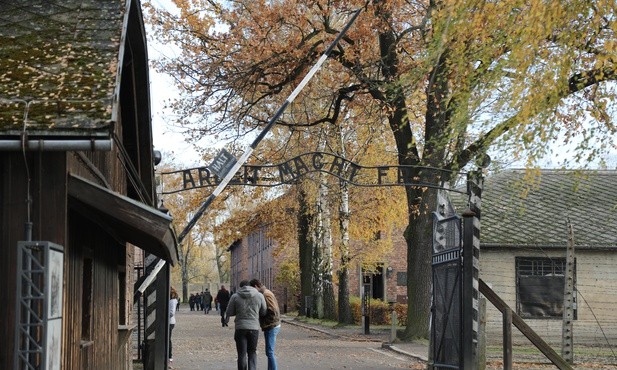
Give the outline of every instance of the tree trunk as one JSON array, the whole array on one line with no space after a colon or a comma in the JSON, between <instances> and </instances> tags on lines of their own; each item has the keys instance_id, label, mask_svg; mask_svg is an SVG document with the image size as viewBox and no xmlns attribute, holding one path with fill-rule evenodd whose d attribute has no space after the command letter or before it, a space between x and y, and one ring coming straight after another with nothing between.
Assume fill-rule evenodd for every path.
<instances>
[{"instance_id":1,"label":"tree trunk","mask_svg":"<svg viewBox=\"0 0 617 370\"><path fill-rule=\"evenodd\" d=\"M320 245L315 245L313 252L313 271L312 278L313 276L312 293L313 300L312 311L312 317L317 318L323 318L323 279L322 270L323 260L322 249Z\"/></svg>"},{"instance_id":2,"label":"tree trunk","mask_svg":"<svg viewBox=\"0 0 617 370\"><path fill-rule=\"evenodd\" d=\"M323 247L323 263L322 270L324 318L331 320L336 320L336 301L334 296L333 279L333 270L332 223L330 210L329 193L329 189L326 175L320 172L320 198L322 221L322 236L321 244Z\"/></svg>"},{"instance_id":3,"label":"tree trunk","mask_svg":"<svg viewBox=\"0 0 617 370\"><path fill-rule=\"evenodd\" d=\"M327 256L325 254L326 250L325 243L325 228L324 209L327 208L327 202L325 198L327 197L327 188L324 187L324 175L321 171L319 174L319 183L315 211L315 216L316 224L314 230L315 247L313 253L313 285L314 313L313 317L320 318L324 318L324 281Z\"/></svg>"},{"instance_id":4,"label":"tree trunk","mask_svg":"<svg viewBox=\"0 0 617 370\"><path fill-rule=\"evenodd\" d=\"M432 251L431 247L432 219L431 214L436 196L436 191L430 190L420 194L422 190L412 189L408 193L407 198L413 200L410 205L409 224L404 234L407 245L407 292L409 298L407 312L407 325L402 337L407 340L419 338L427 338L429 333L429 320L431 305L431 288L432 278L431 261Z\"/></svg>"},{"instance_id":5,"label":"tree trunk","mask_svg":"<svg viewBox=\"0 0 617 370\"><path fill-rule=\"evenodd\" d=\"M180 250L180 260L179 262L181 269L182 297L183 302L188 302L188 280L189 282L188 273L188 264L190 249L191 241L190 234L186 241L186 247L184 251Z\"/></svg>"},{"instance_id":6,"label":"tree trunk","mask_svg":"<svg viewBox=\"0 0 617 370\"><path fill-rule=\"evenodd\" d=\"M184 278L182 281L182 302L187 302L188 300L188 283Z\"/></svg>"},{"instance_id":7,"label":"tree trunk","mask_svg":"<svg viewBox=\"0 0 617 370\"><path fill-rule=\"evenodd\" d=\"M188 273L187 269L184 264L181 267L181 268L182 298L183 302L187 302L188 300Z\"/></svg>"},{"instance_id":8,"label":"tree trunk","mask_svg":"<svg viewBox=\"0 0 617 370\"><path fill-rule=\"evenodd\" d=\"M311 306L307 306L306 297L312 297L312 265L313 243L310 233L310 225L312 221L312 217L310 211L306 191L302 188L302 184L298 184L298 202L299 206L298 217L298 236L300 275L300 298L299 296L300 315L310 315Z\"/></svg>"},{"instance_id":9,"label":"tree trunk","mask_svg":"<svg viewBox=\"0 0 617 370\"><path fill-rule=\"evenodd\" d=\"M407 198L409 213L409 225L405 234L408 250L408 274L407 278L409 299L407 325L404 335L408 339L429 337L429 322L431 303L432 271L432 212L436 210L437 196L437 189L422 190L406 187ZM448 108L448 74L447 51L444 51L431 71L429 81L426 90L427 98L425 118L425 135L427 143L424 148L422 159L422 163L433 168L439 168L444 166L446 128L450 118ZM444 180L441 173L424 170L419 170L416 176L425 182L437 185ZM407 153L407 158L414 158Z\"/></svg>"},{"instance_id":10,"label":"tree trunk","mask_svg":"<svg viewBox=\"0 0 617 370\"><path fill-rule=\"evenodd\" d=\"M448 64L446 63L447 53L442 54L430 74L426 90L427 102L425 121L424 144L420 150L414 139L408 114L403 86L399 72L396 37L393 31L389 30L379 34L380 51L383 63L382 73L386 82L390 84L385 101L389 107L388 121L396 143L399 164L415 166L424 165L438 168L443 165L445 154L445 132L449 118L447 97L448 89ZM408 311L407 324L403 337L408 339L429 337L430 302L432 281L431 264L431 213L435 209L436 189L419 189L413 186L405 186L409 223L404 235L407 243L407 279ZM434 173L423 173L419 172L410 176L427 182L436 183L437 179ZM379 13L386 18L390 15L381 8Z\"/></svg>"},{"instance_id":11,"label":"tree trunk","mask_svg":"<svg viewBox=\"0 0 617 370\"><path fill-rule=\"evenodd\" d=\"M339 220L341 233L340 252L340 264L338 273L339 279L338 306L338 322L342 324L353 324L353 318L350 304L349 279L349 222L350 218L349 205L349 193L348 184L344 181L340 181L340 193Z\"/></svg>"},{"instance_id":12,"label":"tree trunk","mask_svg":"<svg viewBox=\"0 0 617 370\"><path fill-rule=\"evenodd\" d=\"M223 253L225 250L221 248L215 247L215 259L219 281L223 283L228 282L228 278L229 270L225 268L224 255Z\"/></svg>"},{"instance_id":13,"label":"tree trunk","mask_svg":"<svg viewBox=\"0 0 617 370\"><path fill-rule=\"evenodd\" d=\"M339 182L339 220L340 238L339 249L340 263L338 271L339 284L338 297L338 322L342 324L353 324L353 318L350 303L349 274L349 264L350 260L349 253L349 226L350 222L349 185L345 180ZM336 126L338 142L338 151L342 158L346 158L347 154L344 134L341 125ZM346 174L349 169L349 162L345 161L343 170Z\"/></svg>"}]
</instances>

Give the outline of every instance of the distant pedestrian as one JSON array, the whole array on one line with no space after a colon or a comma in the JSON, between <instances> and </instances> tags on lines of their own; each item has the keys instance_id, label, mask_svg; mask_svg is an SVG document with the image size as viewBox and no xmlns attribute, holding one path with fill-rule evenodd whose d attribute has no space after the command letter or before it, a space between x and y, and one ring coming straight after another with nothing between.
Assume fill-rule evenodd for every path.
<instances>
[{"instance_id":1,"label":"distant pedestrian","mask_svg":"<svg viewBox=\"0 0 617 370\"><path fill-rule=\"evenodd\" d=\"M172 286L170 289L169 312L169 350L168 357L170 365L173 361L172 350L172 331L175 326L176 322L175 314L178 303L178 295L175 289Z\"/></svg>"},{"instance_id":2,"label":"distant pedestrian","mask_svg":"<svg viewBox=\"0 0 617 370\"><path fill-rule=\"evenodd\" d=\"M277 370L277 364L275 352L276 339L281 327L279 306L276 298L273 292L268 289L257 279L253 279L249 282L251 286L256 288L264 296L267 307L267 313L263 316L260 317L260 326L264 333L265 346L265 350L268 361L268 370Z\"/></svg>"},{"instance_id":3,"label":"distant pedestrian","mask_svg":"<svg viewBox=\"0 0 617 370\"><path fill-rule=\"evenodd\" d=\"M203 297L203 302L204 310L205 314L208 314L210 312L213 298L208 288L206 290Z\"/></svg>"},{"instance_id":4,"label":"distant pedestrian","mask_svg":"<svg viewBox=\"0 0 617 370\"><path fill-rule=\"evenodd\" d=\"M189 299L190 312L195 310L195 295L191 293Z\"/></svg>"},{"instance_id":5,"label":"distant pedestrian","mask_svg":"<svg viewBox=\"0 0 617 370\"><path fill-rule=\"evenodd\" d=\"M231 296L226 312L228 316L236 316L234 321L235 325L234 339L236 343L237 355L237 366L238 370L257 370L257 358L256 351L260 328L259 317L265 315L267 310L266 302L263 295L254 288L249 285L249 281L244 280L240 282L240 287L236 293Z\"/></svg>"},{"instance_id":6,"label":"distant pedestrian","mask_svg":"<svg viewBox=\"0 0 617 370\"><path fill-rule=\"evenodd\" d=\"M195 294L196 309L197 311L201 311L203 309L202 304L202 297L204 293L203 291L201 292L199 294L199 292Z\"/></svg>"},{"instance_id":7,"label":"distant pedestrian","mask_svg":"<svg viewBox=\"0 0 617 370\"><path fill-rule=\"evenodd\" d=\"M219 311L221 318L222 327L228 326L228 320L226 316L226 311L230 298L230 292L226 289L224 285L222 285L217 293L215 300L216 303L219 307Z\"/></svg>"}]
</instances>

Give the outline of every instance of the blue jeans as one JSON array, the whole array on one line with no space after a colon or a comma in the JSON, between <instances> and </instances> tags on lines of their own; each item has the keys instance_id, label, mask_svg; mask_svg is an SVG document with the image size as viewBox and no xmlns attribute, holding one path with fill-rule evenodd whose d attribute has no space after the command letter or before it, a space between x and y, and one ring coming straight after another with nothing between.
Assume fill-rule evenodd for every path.
<instances>
[{"instance_id":1,"label":"blue jeans","mask_svg":"<svg viewBox=\"0 0 617 370\"><path fill-rule=\"evenodd\" d=\"M172 336L172 332L175 326L175 324L170 324L169 327L169 354L168 358L171 359L173 358L172 353L172 342L171 338Z\"/></svg>"},{"instance_id":2,"label":"blue jeans","mask_svg":"<svg viewBox=\"0 0 617 370\"><path fill-rule=\"evenodd\" d=\"M264 330L265 346L266 355L268 360L268 370L277 370L277 364L276 360L275 351L276 338L280 330L280 325L275 327L267 330Z\"/></svg>"},{"instance_id":3,"label":"blue jeans","mask_svg":"<svg viewBox=\"0 0 617 370\"><path fill-rule=\"evenodd\" d=\"M238 357L237 360L237 366L238 370L257 370L257 358L256 351L259 334L259 330L236 329L234 335Z\"/></svg>"}]
</instances>

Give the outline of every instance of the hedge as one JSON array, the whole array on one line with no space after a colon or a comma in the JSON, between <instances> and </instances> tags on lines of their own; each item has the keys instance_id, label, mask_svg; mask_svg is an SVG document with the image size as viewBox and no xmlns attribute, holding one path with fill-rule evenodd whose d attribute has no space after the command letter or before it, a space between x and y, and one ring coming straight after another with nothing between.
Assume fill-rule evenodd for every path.
<instances>
[{"instance_id":1,"label":"hedge","mask_svg":"<svg viewBox=\"0 0 617 370\"><path fill-rule=\"evenodd\" d=\"M375 299L371 299L369 303L370 305L370 323L376 325L391 325L391 309L389 304L381 300ZM362 302L360 297L352 296L350 299L350 304L354 323L361 324L362 318ZM398 326L405 326L407 322L407 304L394 303L394 308L397 314L397 322Z\"/></svg>"}]
</instances>

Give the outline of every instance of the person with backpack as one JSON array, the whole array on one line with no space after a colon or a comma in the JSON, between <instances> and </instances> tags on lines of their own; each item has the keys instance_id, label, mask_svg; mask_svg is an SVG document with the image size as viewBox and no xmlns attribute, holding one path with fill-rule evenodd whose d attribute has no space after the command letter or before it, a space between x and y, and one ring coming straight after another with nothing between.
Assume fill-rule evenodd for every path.
<instances>
[{"instance_id":1,"label":"person with backpack","mask_svg":"<svg viewBox=\"0 0 617 370\"><path fill-rule=\"evenodd\" d=\"M268 289L257 279L252 279L249 284L258 290L264 296L267 306L267 311L265 315L260 317L260 325L264 334L265 346L265 350L268 361L268 370L277 370L277 363L275 353L275 349L276 339L281 327L280 320L280 312L278 303L273 292Z\"/></svg>"}]
</instances>

